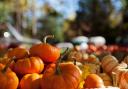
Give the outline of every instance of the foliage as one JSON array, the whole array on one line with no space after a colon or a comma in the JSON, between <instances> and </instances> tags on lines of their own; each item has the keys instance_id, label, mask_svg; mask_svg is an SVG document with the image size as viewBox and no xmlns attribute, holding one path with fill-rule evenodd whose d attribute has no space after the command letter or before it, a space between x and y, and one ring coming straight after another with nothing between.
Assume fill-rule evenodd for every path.
<instances>
[{"instance_id":1,"label":"foliage","mask_svg":"<svg viewBox=\"0 0 128 89\"><path fill-rule=\"evenodd\" d=\"M41 7L38 7L38 1L34 0L1 0L0 3L0 11L4 13L0 13L0 22L4 22L8 21L12 23L16 26L21 27L22 31L21 32L26 35L26 33L32 36L33 36L33 28L36 28L37 32L36 37L40 39L47 34L54 34L57 39L58 42L68 40L75 36L81 35L92 36L97 35L101 35L105 37L109 43L114 43L118 35L119 36L125 36L127 35L128 23L127 19L128 17L128 0L73 0L75 1L71 3L70 1L63 0L57 2L53 2L49 0L48 1L46 0L42 1ZM68 9L71 9L71 8L75 8L73 13ZM36 16L39 11L41 14L40 16ZM70 16L64 16L67 15L67 11L69 13L70 11ZM76 10L75 6L76 7L78 8ZM125 35L121 34L125 33ZM71 4L70 6L69 1ZM60 7L60 8L57 7L61 6ZM33 21L34 18L34 23Z\"/></svg>"},{"instance_id":2,"label":"foliage","mask_svg":"<svg viewBox=\"0 0 128 89\"><path fill-rule=\"evenodd\" d=\"M120 33L122 33L124 29L123 28L123 24L124 26L125 22L123 22L124 18L124 14L126 14L127 7L128 3L127 2L126 4L127 0L123 1L125 0L118 0L118 2L121 2L122 6L120 10L117 10L117 7L115 7L112 1L115 1L113 0L80 0L79 4L80 6L80 10L77 11L77 17L75 21L71 24L76 25L76 27L72 29L75 29L76 31L80 30L82 33L82 35L91 36L97 35L101 35L105 37L109 43L114 43L117 36L120 36ZM125 2L126 5L122 4ZM127 18L128 16L128 15L126 16Z\"/></svg>"}]
</instances>

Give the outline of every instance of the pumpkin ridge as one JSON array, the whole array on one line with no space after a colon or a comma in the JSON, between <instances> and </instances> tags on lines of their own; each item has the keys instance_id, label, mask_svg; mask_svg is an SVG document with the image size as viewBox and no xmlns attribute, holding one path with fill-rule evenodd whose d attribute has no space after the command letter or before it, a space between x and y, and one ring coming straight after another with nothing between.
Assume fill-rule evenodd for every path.
<instances>
[{"instance_id":1,"label":"pumpkin ridge","mask_svg":"<svg viewBox=\"0 0 128 89\"><path fill-rule=\"evenodd\" d=\"M80 75L79 70L75 67L74 66L73 64L68 64L72 66L71 70L72 68L72 71L76 70L77 69L78 71L76 76L76 72L75 74L71 72L69 72L71 76L75 77L77 80L78 82L79 78L78 80L77 76ZM73 70L73 66L75 69Z\"/></svg>"},{"instance_id":2,"label":"pumpkin ridge","mask_svg":"<svg viewBox=\"0 0 128 89\"><path fill-rule=\"evenodd\" d=\"M25 63L28 64L24 66L24 69L21 70L24 70L25 69L25 72L29 71L31 68L31 60L29 61L28 57L24 62L23 60L24 65Z\"/></svg>"},{"instance_id":3,"label":"pumpkin ridge","mask_svg":"<svg viewBox=\"0 0 128 89\"><path fill-rule=\"evenodd\" d=\"M107 65L113 61L114 60L110 60L109 62L103 65L103 67L107 66Z\"/></svg>"},{"instance_id":4,"label":"pumpkin ridge","mask_svg":"<svg viewBox=\"0 0 128 89\"><path fill-rule=\"evenodd\" d=\"M35 62L32 56L30 59L30 66L31 64L30 68L33 72L37 72L39 71L34 71L32 67L36 68ZM37 59L36 62L38 62Z\"/></svg>"},{"instance_id":5,"label":"pumpkin ridge","mask_svg":"<svg viewBox=\"0 0 128 89\"><path fill-rule=\"evenodd\" d=\"M76 67L74 67L74 65L73 64L69 64L70 68L68 66L69 70L73 70L71 72L68 72L68 74L70 77L73 77L71 79L73 78L73 81L77 82L77 81L80 81L77 76L78 76L79 71L75 73L73 73L75 69L73 69L73 67L76 68ZM66 68L63 68L63 67L65 67L65 65L61 65L61 68L63 68L62 70L64 70L64 71L62 71L62 74L64 79L66 75L67 76L67 74L65 73ZM72 85L75 87L76 85L75 85L76 83L74 85L74 82L72 82ZM67 83L65 82L65 83ZM64 72L64 73L63 73ZM65 74L64 73L65 73ZM76 73L77 73L77 74ZM65 80L66 81L66 80Z\"/></svg>"},{"instance_id":6,"label":"pumpkin ridge","mask_svg":"<svg viewBox=\"0 0 128 89\"><path fill-rule=\"evenodd\" d=\"M63 79L65 83L67 83L67 81L69 81L69 80L66 81L66 79L65 78L67 78L67 76L69 76L69 75L67 75L67 74L63 75ZM72 81L69 82L72 83L71 85L73 85L73 87L75 87L74 83ZM68 86L66 86L66 89L68 88ZM71 76L70 76L71 77ZM73 77L73 76L72 77ZM72 78L71 78L72 79ZM74 79L75 80L75 79ZM69 84L68 85L69 85Z\"/></svg>"},{"instance_id":7,"label":"pumpkin ridge","mask_svg":"<svg viewBox=\"0 0 128 89\"><path fill-rule=\"evenodd\" d=\"M111 70L110 73L112 73L112 72L118 65L119 64L115 65Z\"/></svg>"}]
</instances>

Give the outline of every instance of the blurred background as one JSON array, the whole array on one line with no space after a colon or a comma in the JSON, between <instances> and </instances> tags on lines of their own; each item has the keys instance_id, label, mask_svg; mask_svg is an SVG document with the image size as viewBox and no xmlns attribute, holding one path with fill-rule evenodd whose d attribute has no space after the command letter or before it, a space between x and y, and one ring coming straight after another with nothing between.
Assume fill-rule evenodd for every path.
<instances>
[{"instance_id":1,"label":"blurred background","mask_svg":"<svg viewBox=\"0 0 128 89\"><path fill-rule=\"evenodd\" d=\"M50 42L54 44L62 42L73 42L72 39L76 37L82 36L90 38L91 37L97 36L101 36L104 38L107 45L119 45L127 47L128 45L128 0L0 0L0 49L7 48L11 48L21 44L23 45L25 44L29 44L38 43L42 41L44 36L48 34L53 34L56 38Z\"/></svg>"}]
</instances>

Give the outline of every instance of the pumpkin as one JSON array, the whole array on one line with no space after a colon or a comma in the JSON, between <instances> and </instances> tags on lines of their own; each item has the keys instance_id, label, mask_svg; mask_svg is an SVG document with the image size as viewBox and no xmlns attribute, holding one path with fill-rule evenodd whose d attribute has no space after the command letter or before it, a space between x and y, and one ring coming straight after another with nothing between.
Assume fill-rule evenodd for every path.
<instances>
[{"instance_id":1,"label":"pumpkin","mask_svg":"<svg viewBox=\"0 0 128 89\"><path fill-rule=\"evenodd\" d=\"M86 77L84 85L84 88L88 88L86 89L91 88L105 88L103 80L100 78L102 77L100 77L96 74L90 74Z\"/></svg>"},{"instance_id":2,"label":"pumpkin","mask_svg":"<svg viewBox=\"0 0 128 89\"><path fill-rule=\"evenodd\" d=\"M113 69L117 66L119 65L117 64L119 64L117 59L113 56L111 55L107 55L106 57L105 55L101 61L101 65L104 71L108 73L109 74L111 74Z\"/></svg>"},{"instance_id":3,"label":"pumpkin","mask_svg":"<svg viewBox=\"0 0 128 89\"><path fill-rule=\"evenodd\" d=\"M115 72L119 70L120 69L126 69L128 66L125 62L122 62L116 66L112 71L113 72Z\"/></svg>"},{"instance_id":4,"label":"pumpkin","mask_svg":"<svg viewBox=\"0 0 128 89\"><path fill-rule=\"evenodd\" d=\"M11 62L10 60L6 65L5 67L3 64L0 64L0 89L17 89L19 82L19 80L16 74L9 68L8 68Z\"/></svg>"},{"instance_id":5,"label":"pumpkin","mask_svg":"<svg viewBox=\"0 0 128 89\"><path fill-rule=\"evenodd\" d=\"M99 64L99 60L94 54L90 54L86 60L86 61L91 63L95 63Z\"/></svg>"},{"instance_id":6,"label":"pumpkin","mask_svg":"<svg viewBox=\"0 0 128 89\"><path fill-rule=\"evenodd\" d=\"M128 89L128 71L124 71L121 76L119 85L120 89Z\"/></svg>"},{"instance_id":7,"label":"pumpkin","mask_svg":"<svg viewBox=\"0 0 128 89\"><path fill-rule=\"evenodd\" d=\"M45 71L41 80L41 89L78 89L78 86L80 81L80 77L81 77L80 73L78 69L78 67L77 67L72 63L60 63L58 64L53 66L48 69L45 70L47 71Z\"/></svg>"},{"instance_id":8,"label":"pumpkin","mask_svg":"<svg viewBox=\"0 0 128 89\"><path fill-rule=\"evenodd\" d=\"M81 62L83 61L83 53L82 53L79 51L72 50L69 54L68 57L68 59L72 61L73 59L74 61L74 57L76 61ZM89 55L86 55L86 59L88 56Z\"/></svg>"},{"instance_id":9,"label":"pumpkin","mask_svg":"<svg viewBox=\"0 0 128 89\"><path fill-rule=\"evenodd\" d=\"M0 63L6 65L8 63L11 58L5 57L1 58L0 59ZM11 63L9 66L12 70L15 62L14 61L12 62Z\"/></svg>"},{"instance_id":10,"label":"pumpkin","mask_svg":"<svg viewBox=\"0 0 128 89\"><path fill-rule=\"evenodd\" d=\"M38 57L31 57L29 58L21 59L17 61L14 65L14 71L19 74L22 75L30 73L41 73L42 72L44 68L44 64L42 60Z\"/></svg>"},{"instance_id":11,"label":"pumpkin","mask_svg":"<svg viewBox=\"0 0 128 89\"><path fill-rule=\"evenodd\" d=\"M108 74L104 73L100 73L99 75L102 79L104 83L105 86L112 86L113 85L112 80L112 79Z\"/></svg>"},{"instance_id":12,"label":"pumpkin","mask_svg":"<svg viewBox=\"0 0 128 89\"><path fill-rule=\"evenodd\" d=\"M127 68L127 64L123 62L121 63L112 70L113 71L111 72L116 74L116 85L118 86L120 83L122 73L128 71L126 68Z\"/></svg>"},{"instance_id":13,"label":"pumpkin","mask_svg":"<svg viewBox=\"0 0 128 89\"><path fill-rule=\"evenodd\" d=\"M30 49L30 55L34 56L38 56L39 57L45 62L55 62L60 56L60 49L51 45L47 43L46 44L46 39L49 38L53 37L54 36L49 36L49 35L44 38L44 43L33 45Z\"/></svg>"},{"instance_id":14,"label":"pumpkin","mask_svg":"<svg viewBox=\"0 0 128 89\"><path fill-rule=\"evenodd\" d=\"M17 59L20 59L25 57L28 56L28 51L24 48L16 47L18 48L10 49L7 53L8 58L11 58L15 56Z\"/></svg>"},{"instance_id":15,"label":"pumpkin","mask_svg":"<svg viewBox=\"0 0 128 89\"><path fill-rule=\"evenodd\" d=\"M20 88L21 89L40 89L40 80L42 77L42 75L35 73L31 73L33 74L28 74L24 75L20 82L20 86L19 84Z\"/></svg>"}]
</instances>

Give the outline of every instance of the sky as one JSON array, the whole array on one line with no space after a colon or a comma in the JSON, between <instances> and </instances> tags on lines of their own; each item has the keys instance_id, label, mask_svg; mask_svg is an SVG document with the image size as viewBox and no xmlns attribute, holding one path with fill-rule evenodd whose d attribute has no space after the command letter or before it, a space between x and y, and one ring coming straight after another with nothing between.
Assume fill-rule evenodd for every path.
<instances>
[{"instance_id":1,"label":"sky","mask_svg":"<svg viewBox=\"0 0 128 89\"><path fill-rule=\"evenodd\" d=\"M64 18L67 18L71 16L69 15L75 14L79 7L78 3L80 1L78 0L35 0L36 2L36 8L40 8L46 3L48 3L53 9L62 14L63 14ZM42 15L42 12L38 10L36 12L36 16L39 17ZM30 18L32 14L29 10L29 12L27 12L27 14ZM30 4L32 3L30 2L29 2Z\"/></svg>"},{"instance_id":2,"label":"sky","mask_svg":"<svg viewBox=\"0 0 128 89\"><path fill-rule=\"evenodd\" d=\"M79 11L79 0L35 0L36 2L36 8L39 8L47 2L48 4L58 12L62 14L63 14L64 18L67 18L71 16L69 15L75 14L78 9ZM113 6L114 6L116 11L120 11L120 10L122 6L122 2L121 4L120 0L112 0ZM36 12L36 16L39 17L42 15L42 12L38 10ZM27 14L31 15L31 13L29 13Z\"/></svg>"},{"instance_id":3,"label":"sky","mask_svg":"<svg viewBox=\"0 0 128 89\"><path fill-rule=\"evenodd\" d=\"M116 11L120 11L122 7L122 5L121 0L112 0L112 2L114 6Z\"/></svg>"}]
</instances>

